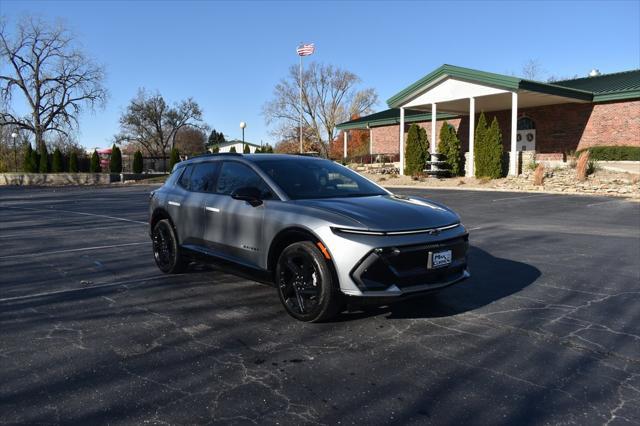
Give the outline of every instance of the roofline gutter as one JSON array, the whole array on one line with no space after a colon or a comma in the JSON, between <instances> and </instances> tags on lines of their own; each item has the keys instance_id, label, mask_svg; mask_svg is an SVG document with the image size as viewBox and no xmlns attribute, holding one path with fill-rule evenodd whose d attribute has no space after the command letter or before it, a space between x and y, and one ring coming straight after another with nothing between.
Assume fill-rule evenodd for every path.
<instances>
[{"instance_id":1,"label":"roofline gutter","mask_svg":"<svg viewBox=\"0 0 640 426\"><path fill-rule=\"evenodd\" d=\"M399 116L396 118L389 118L366 121L362 121L354 123L350 122L347 122L336 125L336 129L341 130L366 129L369 128L386 126L390 125L399 124L400 121ZM424 113L426 114L405 115L405 123L408 123L424 121L431 121L431 113ZM461 117L457 114L452 114L438 113L436 116L436 121L451 119Z\"/></svg>"}]
</instances>

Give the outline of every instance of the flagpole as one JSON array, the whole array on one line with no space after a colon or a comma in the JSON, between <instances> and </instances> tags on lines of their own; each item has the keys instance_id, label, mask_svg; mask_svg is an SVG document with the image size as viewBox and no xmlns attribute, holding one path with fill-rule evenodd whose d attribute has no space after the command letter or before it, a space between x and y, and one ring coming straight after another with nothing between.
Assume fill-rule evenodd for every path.
<instances>
[{"instance_id":1,"label":"flagpole","mask_svg":"<svg viewBox=\"0 0 640 426\"><path fill-rule=\"evenodd\" d=\"M302 86L302 55L299 55L299 83L300 105L299 131L299 149L300 153L303 153L303 136L302 131L303 109L303 100L302 95L303 97Z\"/></svg>"}]
</instances>

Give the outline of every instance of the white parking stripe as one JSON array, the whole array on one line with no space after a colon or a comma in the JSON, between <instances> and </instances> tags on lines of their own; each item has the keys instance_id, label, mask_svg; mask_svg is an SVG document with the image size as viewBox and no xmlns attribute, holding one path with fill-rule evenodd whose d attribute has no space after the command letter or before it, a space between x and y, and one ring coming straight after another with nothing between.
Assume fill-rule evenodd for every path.
<instances>
[{"instance_id":1,"label":"white parking stripe","mask_svg":"<svg viewBox=\"0 0 640 426\"><path fill-rule=\"evenodd\" d=\"M131 243L112 245L102 246L86 247L73 249L44 252L30 253L20 254L5 256L0 256L0 260L13 258L30 257L35 257L45 255L58 254L85 251L105 249L122 247L138 245L150 244L150 240L145 242L141 242Z\"/></svg>"},{"instance_id":2,"label":"white parking stripe","mask_svg":"<svg viewBox=\"0 0 640 426\"><path fill-rule=\"evenodd\" d=\"M98 217L127 222L140 224L147 225L148 223L143 221L139 221L123 218L105 215L74 211L58 209L43 209L23 207L4 206L0 206L0 208L13 209L26 210L35 211L58 212L62 212L75 214L89 216Z\"/></svg>"},{"instance_id":3,"label":"white parking stripe","mask_svg":"<svg viewBox=\"0 0 640 426\"><path fill-rule=\"evenodd\" d=\"M494 199L490 201L494 202L500 201L517 200L522 199L533 198L546 197L554 195L555 194L536 194L532 195L515 197L509 197Z\"/></svg>"}]
</instances>

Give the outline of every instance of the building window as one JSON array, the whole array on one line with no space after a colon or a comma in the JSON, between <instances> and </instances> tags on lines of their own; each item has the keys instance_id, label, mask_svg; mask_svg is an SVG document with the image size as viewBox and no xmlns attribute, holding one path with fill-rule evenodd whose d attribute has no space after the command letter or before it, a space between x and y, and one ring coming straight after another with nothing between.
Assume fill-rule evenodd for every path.
<instances>
[{"instance_id":1,"label":"building window","mask_svg":"<svg viewBox=\"0 0 640 426\"><path fill-rule=\"evenodd\" d=\"M519 119L518 118L517 126L517 130L534 130L535 128L535 124L533 120L527 117L523 117Z\"/></svg>"}]
</instances>

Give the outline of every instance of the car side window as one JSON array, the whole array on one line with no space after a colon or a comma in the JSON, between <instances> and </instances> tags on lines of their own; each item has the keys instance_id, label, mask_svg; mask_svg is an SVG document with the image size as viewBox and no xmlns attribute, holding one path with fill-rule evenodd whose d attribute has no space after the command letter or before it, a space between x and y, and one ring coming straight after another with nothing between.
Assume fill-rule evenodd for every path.
<instances>
[{"instance_id":1,"label":"car side window","mask_svg":"<svg viewBox=\"0 0 640 426\"><path fill-rule=\"evenodd\" d=\"M217 172L219 168L219 163L215 162L206 162L193 165L189 165L180 178L179 185L185 189L194 192L214 192L215 188L215 183Z\"/></svg>"},{"instance_id":2,"label":"car side window","mask_svg":"<svg viewBox=\"0 0 640 426\"><path fill-rule=\"evenodd\" d=\"M255 187L261 190L263 199L269 199L273 198L272 193L268 186L259 175L247 166L238 162L224 162L221 169L217 182L216 193L224 195L230 195L237 189L245 187Z\"/></svg>"},{"instance_id":3,"label":"car side window","mask_svg":"<svg viewBox=\"0 0 640 426\"><path fill-rule=\"evenodd\" d=\"M179 186L187 190L189 190L190 182L190 176L192 172L193 168L193 166L187 166L181 176L178 182Z\"/></svg>"},{"instance_id":4,"label":"car side window","mask_svg":"<svg viewBox=\"0 0 640 426\"><path fill-rule=\"evenodd\" d=\"M196 192L214 192L216 176L218 169L218 162L205 162L203 163L199 163L193 166L193 170L190 176L189 190Z\"/></svg>"}]
</instances>

